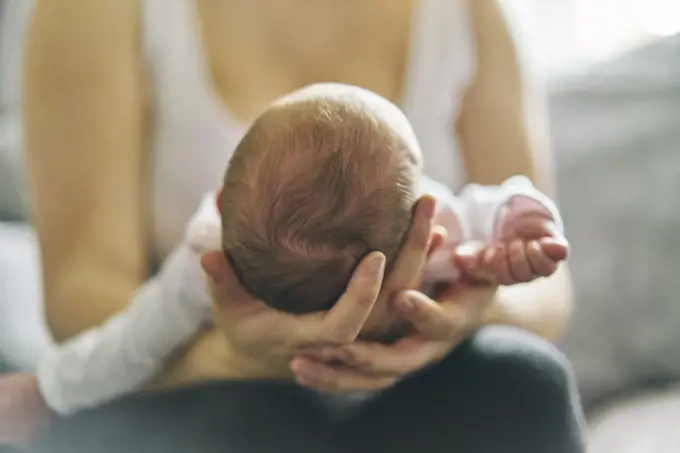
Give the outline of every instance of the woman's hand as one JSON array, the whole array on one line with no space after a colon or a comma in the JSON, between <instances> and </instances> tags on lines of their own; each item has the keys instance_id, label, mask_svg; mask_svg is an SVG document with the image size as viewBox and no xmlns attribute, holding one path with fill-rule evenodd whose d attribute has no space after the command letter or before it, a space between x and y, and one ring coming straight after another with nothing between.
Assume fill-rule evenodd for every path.
<instances>
[{"instance_id":1,"label":"woman's hand","mask_svg":"<svg viewBox=\"0 0 680 453\"><path fill-rule=\"evenodd\" d=\"M457 248L453 260L463 272L462 280L438 296L436 301L417 291L408 290L401 293L394 299L393 308L412 323L413 333L391 345L359 341L346 346L325 348L321 352L295 358L292 365L297 381L301 384L326 392L356 392L380 390L390 386L404 377L440 360L453 350L458 343L487 322L487 310L494 299L498 283L513 283L516 276L511 272L519 265L514 254L489 253L494 247L487 247L482 244L471 244ZM512 228L524 237L540 239L541 252L528 256L532 270L541 276L555 273L557 262L566 258L568 251L568 242L550 219L520 219Z\"/></svg>"},{"instance_id":2,"label":"woman's hand","mask_svg":"<svg viewBox=\"0 0 680 453\"><path fill-rule=\"evenodd\" d=\"M464 282L441 296L436 301L417 291L407 290L400 293L394 300L394 308L413 325L413 333L390 345L359 341L340 347L329 347L316 354L295 358L292 367L297 380L300 384L328 393L374 391L386 388L407 376L443 359L463 339L482 325L483 314L495 295L496 285L480 284L470 281Z\"/></svg>"},{"instance_id":3,"label":"woman's hand","mask_svg":"<svg viewBox=\"0 0 680 453\"><path fill-rule=\"evenodd\" d=\"M202 260L203 268L212 280L211 284L214 300L214 319L231 344L242 350L253 352L263 352L268 355L293 354L297 351L305 351L314 346L346 344L355 339L377 300L385 265L385 256L379 252L370 253L360 264L351 279L345 292L332 309L327 312L304 315L294 315L281 312L267 306L262 302L253 298L242 289L222 253L218 252L205 254Z\"/></svg>"},{"instance_id":4,"label":"woman's hand","mask_svg":"<svg viewBox=\"0 0 680 453\"><path fill-rule=\"evenodd\" d=\"M350 281L346 291L333 308L327 312L304 315L289 315L273 309L254 299L242 289L221 252L210 253L203 256L201 264L208 275L214 298L214 317L221 330L227 337L231 345L242 351L258 356L290 357L324 347L345 345L354 342L379 298L390 298L398 291L416 286L424 265L430 245L441 242L442 234L432 232L431 222L435 209L435 201L430 197L422 197L416 205L413 222L389 278L382 284L386 257L380 252L372 252L359 264Z\"/></svg>"}]
</instances>

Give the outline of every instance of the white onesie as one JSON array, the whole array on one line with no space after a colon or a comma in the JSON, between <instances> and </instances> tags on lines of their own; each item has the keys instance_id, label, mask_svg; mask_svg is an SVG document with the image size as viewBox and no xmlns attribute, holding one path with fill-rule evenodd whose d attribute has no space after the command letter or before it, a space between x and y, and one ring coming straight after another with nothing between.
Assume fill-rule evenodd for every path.
<instances>
[{"instance_id":1,"label":"white onesie","mask_svg":"<svg viewBox=\"0 0 680 453\"><path fill-rule=\"evenodd\" d=\"M186 228L185 240L176 247L166 260L159 273L143 285L125 309L102 324L87 331L56 347L39 365L37 377L42 394L51 410L64 415L101 404L139 389L159 372L170 355L191 340L210 319L211 301L207 291L204 274L200 266L200 253L221 249L221 223L214 191L206 196ZM448 235L441 252L432 256L425 270L424 283L457 279L457 271L451 263L451 250L460 243L472 240L488 241L495 237L500 220L510 212L506 209L512 204L511 216L538 211L550 216L561 229L562 222L555 204L536 189L526 177L516 176L497 186L467 185L457 197L445 186L426 177L422 177L420 193L434 195L438 202L435 223L450 229L460 230L460 235Z\"/></svg>"}]
</instances>

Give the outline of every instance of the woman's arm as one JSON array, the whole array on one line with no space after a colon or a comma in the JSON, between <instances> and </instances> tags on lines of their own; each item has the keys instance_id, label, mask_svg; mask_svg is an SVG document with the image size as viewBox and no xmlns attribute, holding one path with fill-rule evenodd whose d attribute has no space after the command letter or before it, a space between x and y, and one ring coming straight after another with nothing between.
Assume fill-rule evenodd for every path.
<instances>
[{"instance_id":1,"label":"woman's arm","mask_svg":"<svg viewBox=\"0 0 680 453\"><path fill-rule=\"evenodd\" d=\"M154 378L164 367L167 361L195 339L205 321L210 319L211 300L200 263L200 256L185 243L181 243L171 252L160 271L137 291L125 309L110 317L102 324L73 337L56 348L42 360L38 367L37 378L41 393L51 409L62 415L97 406L124 395L135 392L152 382Z\"/></svg>"},{"instance_id":2,"label":"woman's arm","mask_svg":"<svg viewBox=\"0 0 680 453\"><path fill-rule=\"evenodd\" d=\"M552 172L542 100L522 71L514 41L497 0L469 0L478 50L476 77L465 97L457 127L470 181L481 184L499 184L510 176L522 174L532 179L537 186L547 193L553 192ZM562 266L552 277L529 283L500 288L496 299L487 313L487 323L515 325L551 339L558 337L567 323L572 305L570 276L566 266Z\"/></svg>"},{"instance_id":3,"label":"woman's arm","mask_svg":"<svg viewBox=\"0 0 680 453\"><path fill-rule=\"evenodd\" d=\"M144 277L146 270L143 212L145 207L144 188L142 182L143 159L141 148L143 121L141 71L138 34L139 0L96 2L89 0L37 0L28 36L24 81L24 107L27 155L34 221L40 240L44 274L46 312L48 323L57 341L62 341L100 322L126 305Z\"/></svg>"}]
</instances>

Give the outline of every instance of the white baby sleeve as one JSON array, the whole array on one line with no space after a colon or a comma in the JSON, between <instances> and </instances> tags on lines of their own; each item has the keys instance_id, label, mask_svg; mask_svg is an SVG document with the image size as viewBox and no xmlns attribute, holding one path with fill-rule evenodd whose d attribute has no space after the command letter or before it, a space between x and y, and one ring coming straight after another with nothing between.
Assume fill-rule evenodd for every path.
<instances>
[{"instance_id":1,"label":"white baby sleeve","mask_svg":"<svg viewBox=\"0 0 680 453\"><path fill-rule=\"evenodd\" d=\"M461 191L459 198L464 207L465 216L468 220L472 240L487 241L493 238L499 224L509 212L508 208L513 200L521 200L526 202L519 205L518 209L513 211L513 215L531 212L541 212L554 221L559 230L563 231L563 222L556 204L547 196L534 187L530 179L524 176L513 176L498 186L485 186L474 184L466 185Z\"/></svg>"},{"instance_id":2,"label":"white baby sleeve","mask_svg":"<svg viewBox=\"0 0 680 453\"><path fill-rule=\"evenodd\" d=\"M435 224L445 226L453 222L457 223L457 227L460 228L460 237L452 238L457 243L467 240L471 234L469 222L466 216L465 206L447 185L423 175L420 180L419 191L419 195L429 195L436 199L436 205Z\"/></svg>"},{"instance_id":3,"label":"white baby sleeve","mask_svg":"<svg viewBox=\"0 0 680 453\"><path fill-rule=\"evenodd\" d=\"M161 368L168 356L194 337L205 321L209 320L211 301L208 293L205 276L200 264L200 256L194 249L201 245L209 245L209 241L196 233L203 231L215 232L212 228L205 228L201 221L202 205L187 229L187 241L176 248L166 260L159 273L145 283L135 295L126 309L112 317L100 326L89 330L56 347L39 366L37 376L40 389L48 405L59 414L67 414L103 403L133 391L148 382Z\"/></svg>"},{"instance_id":4,"label":"white baby sleeve","mask_svg":"<svg viewBox=\"0 0 680 453\"><path fill-rule=\"evenodd\" d=\"M449 187L423 175L420 182L419 195L429 195L435 198L437 205L434 221L435 225L442 226L447 229L448 234L444 242L429 258L425 266L422 279L423 283L421 290L428 294L430 289L430 283L442 281L452 281L458 278L460 272L454 265L452 261L453 249L463 242L469 240L471 233L469 222L467 218L464 204L457 198Z\"/></svg>"}]
</instances>

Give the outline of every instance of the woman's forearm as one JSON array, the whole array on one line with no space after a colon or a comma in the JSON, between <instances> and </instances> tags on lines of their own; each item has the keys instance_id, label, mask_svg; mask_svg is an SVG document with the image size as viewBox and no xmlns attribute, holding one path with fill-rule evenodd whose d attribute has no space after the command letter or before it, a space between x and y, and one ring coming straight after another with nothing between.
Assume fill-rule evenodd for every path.
<instances>
[{"instance_id":1,"label":"woman's forearm","mask_svg":"<svg viewBox=\"0 0 680 453\"><path fill-rule=\"evenodd\" d=\"M563 264L551 277L539 279L529 283L513 285L499 288L495 299L487 311L484 321L484 325L499 324L515 326L543 337L551 341L558 339L564 331L568 323L573 307L571 278L567 265Z\"/></svg>"}]
</instances>

